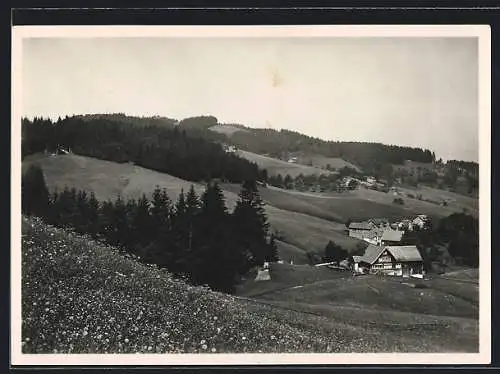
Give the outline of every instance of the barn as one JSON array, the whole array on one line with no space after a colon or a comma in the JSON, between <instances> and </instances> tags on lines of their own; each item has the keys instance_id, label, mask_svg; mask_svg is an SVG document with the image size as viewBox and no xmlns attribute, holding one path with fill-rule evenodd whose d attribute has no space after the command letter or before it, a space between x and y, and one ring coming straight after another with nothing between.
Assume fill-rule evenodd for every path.
<instances>
[{"instance_id":1,"label":"barn","mask_svg":"<svg viewBox=\"0 0 500 374\"><path fill-rule=\"evenodd\" d=\"M390 275L395 276L412 277L423 277L423 260L417 247L413 245L403 246L383 246L369 245L366 250L364 255L360 258L353 259L355 264L355 271L358 269L367 269L372 274Z\"/></svg>"},{"instance_id":2,"label":"barn","mask_svg":"<svg viewBox=\"0 0 500 374\"><path fill-rule=\"evenodd\" d=\"M404 231L388 229L383 232L381 239L381 244L384 246L396 245L400 245L403 237Z\"/></svg>"},{"instance_id":3,"label":"barn","mask_svg":"<svg viewBox=\"0 0 500 374\"><path fill-rule=\"evenodd\" d=\"M362 240L369 235L368 233L372 230L376 228L376 227L373 223L369 222L351 222L348 227L349 231L349 236L355 238L361 239Z\"/></svg>"}]
</instances>

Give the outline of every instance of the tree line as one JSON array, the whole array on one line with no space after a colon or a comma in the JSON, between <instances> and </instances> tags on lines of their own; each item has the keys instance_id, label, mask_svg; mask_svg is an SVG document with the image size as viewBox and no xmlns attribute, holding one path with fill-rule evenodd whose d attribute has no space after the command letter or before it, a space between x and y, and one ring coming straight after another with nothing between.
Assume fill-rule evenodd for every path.
<instances>
[{"instance_id":1,"label":"tree line","mask_svg":"<svg viewBox=\"0 0 500 374\"><path fill-rule=\"evenodd\" d=\"M147 122L140 126L131 126L120 120L120 116L93 116L87 117L75 116L53 121L49 119L36 118L32 120L22 118L22 157L37 152L57 152L59 148L69 149L78 154L121 163L131 162L143 167L166 173L191 181L206 181L217 179L239 184L245 180L267 180L267 171L258 168L256 164L233 154L226 153L220 144L204 138L196 129L192 130L177 126L172 127L155 125Z\"/></svg>"},{"instance_id":2,"label":"tree line","mask_svg":"<svg viewBox=\"0 0 500 374\"><path fill-rule=\"evenodd\" d=\"M225 292L233 292L242 275L248 272L252 267L261 265L266 261L272 262L279 260L274 236L270 233L266 215L255 181L244 181L233 213L228 211L222 191L217 183L208 183L202 195L198 197L192 184L187 193L181 192L174 202L165 189L155 188L150 199L144 194L137 199L124 200L120 195L114 200L99 202L93 192L67 188L49 194L42 171L37 165L31 165L22 177L22 210L24 214L40 216L49 223L61 227L71 227L79 233L84 233L131 253L144 262L156 264L196 285L206 284L214 290Z\"/></svg>"},{"instance_id":3,"label":"tree line","mask_svg":"<svg viewBox=\"0 0 500 374\"><path fill-rule=\"evenodd\" d=\"M363 174L347 166L340 169L335 173L331 173L313 174L305 175L301 173L295 177L291 177L288 173L284 176L279 173L267 177L267 183L275 187L287 189L293 189L301 191L332 191L341 192L347 189L352 189L356 188L357 184L356 180L351 180L350 184L344 186L343 181L343 177L350 176L358 178L363 178Z\"/></svg>"},{"instance_id":4,"label":"tree line","mask_svg":"<svg viewBox=\"0 0 500 374\"><path fill-rule=\"evenodd\" d=\"M328 157L340 157L361 167L371 173L385 164L403 164L407 160L429 163L435 161L435 154L429 150L420 148L389 145L379 143L327 141L288 130L259 129L245 128L245 131L237 131L231 135L231 142L240 148L260 154L266 154L280 158L284 153L299 152L318 154Z\"/></svg>"}]
</instances>

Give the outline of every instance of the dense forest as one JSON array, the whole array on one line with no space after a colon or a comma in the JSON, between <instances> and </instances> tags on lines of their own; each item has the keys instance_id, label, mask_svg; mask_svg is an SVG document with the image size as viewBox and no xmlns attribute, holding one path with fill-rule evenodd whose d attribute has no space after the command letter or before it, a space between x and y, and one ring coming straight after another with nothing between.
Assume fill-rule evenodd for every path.
<instances>
[{"instance_id":1,"label":"dense forest","mask_svg":"<svg viewBox=\"0 0 500 374\"><path fill-rule=\"evenodd\" d=\"M118 118L93 116L95 117L67 117L53 122L49 119L37 118L31 121L25 118L22 121L22 156L44 151L55 152L61 147L82 155L118 162L131 162L144 167L173 175L191 181L205 181L216 179L239 183L245 180L267 180L266 170L260 170L257 165L235 155L225 153L221 145L198 134L199 130L176 126L170 128L147 122L140 126L127 126Z\"/></svg>"},{"instance_id":2,"label":"dense forest","mask_svg":"<svg viewBox=\"0 0 500 374\"><path fill-rule=\"evenodd\" d=\"M242 276L252 267L278 260L277 249L273 235L269 233L267 220L255 182L247 181L243 183L236 206L231 213L227 211L221 189L216 183L208 183L202 196L197 196L192 185L186 194L182 191L175 202L165 189L155 188L150 201L144 194L138 199L124 200L120 195L113 201L98 202L92 192L67 188L49 195L42 170L33 164L22 177L22 210L24 214L39 216L55 226L73 228L76 232L88 234L133 255L141 261L154 264L167 269L172 273L197 285L205 284L218 291L232 292Z\"/></svg>"}]
</instances>

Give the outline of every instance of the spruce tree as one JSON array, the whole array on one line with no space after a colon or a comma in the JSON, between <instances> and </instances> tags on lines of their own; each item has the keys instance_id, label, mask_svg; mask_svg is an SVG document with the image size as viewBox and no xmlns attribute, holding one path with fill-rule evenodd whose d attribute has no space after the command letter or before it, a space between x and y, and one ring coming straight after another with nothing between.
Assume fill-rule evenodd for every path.
<instances>
[{"instance_id":1,"label":"spruce tree","mask_svg":"<svg viewBox=\"0 0 500 374\"><path fill-rule=\"evenodd\" d=\"M113 210L112 223L113 227L111 239L111 244L118 246L125 246L128 234L127 209L126 205L120 194L118 195L115 201L113 206Z\"/></svg>"},{"instance_id":2,"label":"spruce tree","mask_svg":"<svg viewBox=\"0 0 500 374\"><path fill-rule=\"evenodd\" d=\"M152 217L150 213L150 203L145 194L142 194L138 200L136 204L132 213L131 222L131 232L135 239L134 247L136 247L136 252L138 253L149 244L151 243L152 239L152 233L153 221Z\"/></svg>"},{"instance_id":3,"label":"spruce tree","mask_svg":"<svg viewBox=\"0 0 500 374\"><path fill-rule=\"evenodd\" d=\"M76 199L76 191L71 190L66 186L59 196L58 202L59 220L59 225L63 227L68 226L74 226L75 218L77 216Z\"/></svg>"},{"instance_id":4,"label":"spruce tree","mask_svg":"<svg viewBox=\"0 0 500 374\"><path fill-rule=\"evenodd\" d=\"M95 196L94 192L91 192L88 202L88 231L90 235L94 238L96 238L98 234L99 230L99 203Z\"/></svg>"},{"instance_id":5,"label":"spruce tree","mask_svg":"<svg viewBox=\"0 0 500 374\"><path fill-rule=\"evenodd\" d=\"M76 198L76 208L75 227L76 231L82 233L88 233L89 229L89 204L87 194L84 190L78 190Z\"/></svg>"},{"instance_id":6,"label":"spruce tree","mask_svg":"<svg viewBox=\"0 0 500 374\"><path fill-rule=\"evenodd\" d=\"M194 249L193 253L191 273L194 282L200 284L207 284L214 290L225 292L232 292L243 267L242 263L247 259L235 248L234 241L234 237L229 225L229 218L225 204L223 193L218 184L208 184L205 191L202 196L201 208L196 226L202 240Z\"/></svg>"},{"instance_id":7,"label":"spruce tree","mask_svg":"<svg viewBox=\"0 0 500 374\"><path fill-rule=\"evenodd\" d=\"M238 238L238 242L240 250L251 255L252 259L253 265L262 265L266 258L270 258L272 249L267 241L267 237L269 226L263 205L264 204L260 196L255 181L247 181L243 183L236 206L233 213L233 222Z\"/></svg>"},{"instance_id":8,"label":"spruce tree","mask_svg":"<svg viewBox=\"0 0 500 374\"><path fill-rule=\"evenodd\" d=\"M274 234L271 234L268 246L269 250L268 254L266 256L265 260L268 262L275 262L279 261L279 258L277 245L276 241L275 236Z\"/></svg>"},{"instance_id":9,"label":"spruce tree","mask_svg":"<svg viewBox=\"0 0 500 374\"><path fill-rule=\"evenodd\" d=\"M22 192L21 196L22 208L23 213L30 215L36 215L42 217L46 217L48 213L49 199L49 193L45 181L42 169L37 165L32 164L27 170L22 177Z\"/></svg>"},{"instance_id":10,"label":"spruce tree","mask_svg":"<svg viewBox=\"0 0 500 374\"><path fill-rule=\"evenodd\" d=\"M99 236L103 238L111 244L113 238L114 232L114 209L113 202L109 201L104 201L100 207L99 212Z\"/></svg>"},{"instance_id":11,"label":"spruce tree","mask_svg":"<svg viewBox=\"0 0 500 374\"><path fill-rule=\"evenodd\" d=\"M162 267L168 268L170 263L172 262L171 255L173 243L172 232L172 205L166 189L161 189L157 186L153 192L150 213L151 211L152 226L152 241L146 250L145 256L146 256L148 260L157 264Z\"/></svg>"}]
</instances>

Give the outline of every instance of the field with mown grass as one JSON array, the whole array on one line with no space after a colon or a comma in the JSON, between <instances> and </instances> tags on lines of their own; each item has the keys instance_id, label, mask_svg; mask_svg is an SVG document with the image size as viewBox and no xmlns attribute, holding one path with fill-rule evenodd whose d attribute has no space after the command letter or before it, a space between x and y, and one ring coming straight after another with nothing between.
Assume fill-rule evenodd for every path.
<instances>
[{"instance_id":1,"label":"field with mown grass","mask_svg":"<svg viewBox=\"0 0 500 374\"><path fill-rule=\"evenodd\" d=\"M265 168L268 172L269 176L281 174L284 178L287 174L294 178L301 174L306 175L312 175L331 174L331 171L321 169L321 168L294 163L290 163L274 158L242 150L239 150L235 153L239 156L257 164L261 168Z\"/></svg>"},{"instance_id":2,"label":"field with mown grass","mask_svg":"<svg viewBox=\"0 0 500 374\"><path fill-rule=\"evenodd\" d=\"M479 293L477 284L463 283L437 276L424 280L371 276L352 277L350 273L338 272L324 268L310 268L309 273L300 267L271 264L271 274L276 273L276 279L264 285L263 282L247 282L238 291L241 295L250 296L267 305L290 308L295 311L324 317L332 321L346 323L352 326L367 328L371 331L379 331L381 338L394 334L398 335L398 339L408 342L420 336L422 345L447 347L452 350L472 352L478 352L479 327L478 323ZM297 269L293 277L293 268Z\"/></svg>"},{"instance_id":3,"label":"field with mown grass","mask_svg":"<svg viewBox=\"0 0 500 374\"><path fill-rule=\"evenodd\" d=\"M477 352L477 322L474 318L474 310L461 305L462 312L453 312L458 306L453 298L439 303L434 308L442 310L441 315L432 315L433 309L418 314L402 313L397 309L405 302L403 289L390 297L397 307L379 301L372 302L375 307L365 308L341 301L349 294L342 285L369 277L336 277L331 273L309 267L298 267L283 266L275 269L275 279L285 285L287 281L314 282L310 285L331 283L326 288L332 292L343 289L343 297L334 302L327 296L321 303L316 300L285 300L290 297L289 291L269 292L260 299L216 293L202 287L194 287L174 278L167 272L154 266L144 265L112 248L72 232L46 225L40 219L22 217L22 349L24 353L219 353L255 352L272 353L303 352ZM405 287L410 306L417 305L418 296L415 292L432 292ZM421 308L429 307L432 296L425 294ZM386 297L378 293L370 300ZM356 294L362 294L362 288L356 288ZM292 290L308 289L304 286ZM442 309L447 301L451 305ZM382 289L381 283L373 286Z\"/></svg>"}]
</instances>

